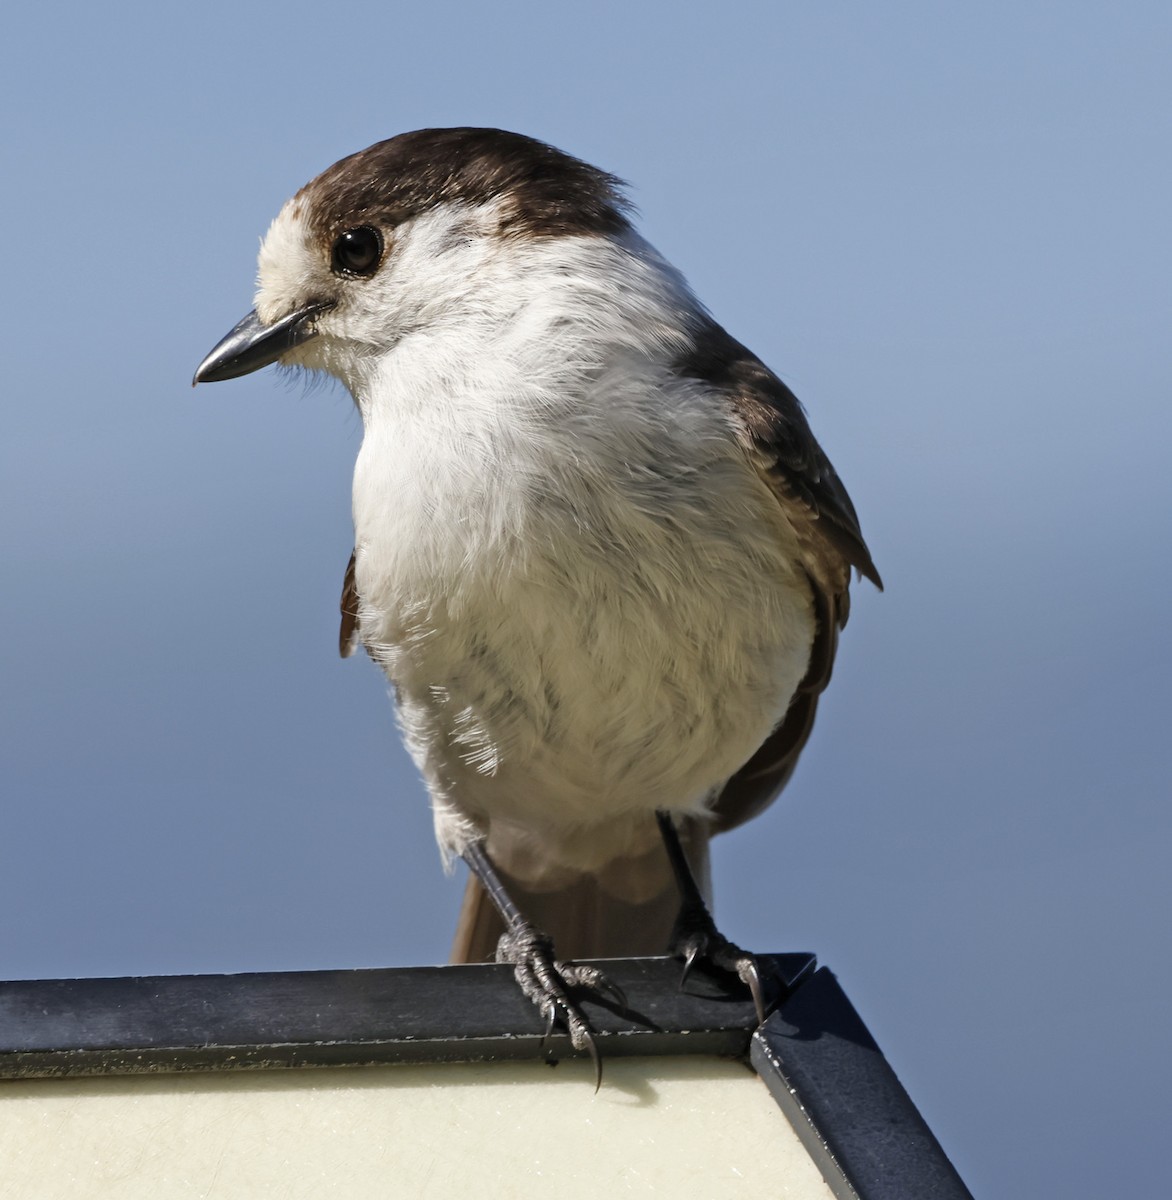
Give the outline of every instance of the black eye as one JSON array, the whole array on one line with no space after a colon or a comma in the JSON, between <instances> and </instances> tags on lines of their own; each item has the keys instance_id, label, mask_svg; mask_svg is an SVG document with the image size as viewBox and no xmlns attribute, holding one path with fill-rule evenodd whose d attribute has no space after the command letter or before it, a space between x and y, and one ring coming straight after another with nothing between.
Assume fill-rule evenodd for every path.
<instances>
[{"instance_id":1,"label":"black eye","mask_svg":"<svg viewBox=\"0 0 1172 1200\"><path fill-rule=\"evenodd\" d=\"M331 268L337 273L359 276L367 276L373 274L379 265L383 250L383 240L378 230L369 226L363 226L343 232L333 243Z\"/></svg>"}]
</instances>

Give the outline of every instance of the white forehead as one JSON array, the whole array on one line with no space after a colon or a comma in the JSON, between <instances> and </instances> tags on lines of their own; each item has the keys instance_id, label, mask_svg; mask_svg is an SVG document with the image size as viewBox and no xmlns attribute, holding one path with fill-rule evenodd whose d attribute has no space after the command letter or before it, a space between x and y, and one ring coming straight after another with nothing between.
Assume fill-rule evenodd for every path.
<instances>
[{"instance_id":1,"label":"white forehead","mask_svg":"<svg viewBox=\"0 0 1172 1200\"><path fill-rule=\"evenodd\" d=\"M285 204L262 240L258 260L257 288L255 308L262 321L270 323L303 304L319 290L324 278L328 275L328 264L321 259L320 244L313 235L304 201L294 197Z\"/></svg>"}]
</instances>

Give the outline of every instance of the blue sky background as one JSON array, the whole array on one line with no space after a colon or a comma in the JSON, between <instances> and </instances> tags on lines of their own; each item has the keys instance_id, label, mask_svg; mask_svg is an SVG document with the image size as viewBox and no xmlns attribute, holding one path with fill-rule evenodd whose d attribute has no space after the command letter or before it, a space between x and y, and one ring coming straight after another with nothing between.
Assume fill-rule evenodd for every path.
<instances>
[{"instance_id":1,"label":"blue sky background","mask_svg":"<svg viewBox=\"0 0 1172 1200\"><path fill-rule=\"evenodd\" d=\"M733 938L763 950L813 950L834 969L975 1193L1024 1200L1162 1194L1169 1105L1170 566L1172 9L1163 3L662 3L330 4L29 6L6 17L3 59L4 433L0 441L0 976L29 977L416 964L444 959L463 881L442 876L422 788L399 745L384 682L368 662L335 657L336 603L350 542L349 477L361 427L344 392L289 384L270 372L192 392L189 378L204 353L250 306L257 239L288 194L339 156L422 125L495 124L539 136L631 180L646 234L688 277L718 318L793 385L854 497L888 592L861 587L815 736L782 802L716 846L717 915Z\"/></svg>"}]
</instances>

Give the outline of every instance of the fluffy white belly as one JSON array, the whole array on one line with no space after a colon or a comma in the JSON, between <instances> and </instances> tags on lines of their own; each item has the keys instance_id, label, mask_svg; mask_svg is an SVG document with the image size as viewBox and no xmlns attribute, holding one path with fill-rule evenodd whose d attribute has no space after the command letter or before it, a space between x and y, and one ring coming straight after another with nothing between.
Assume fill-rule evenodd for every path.
<instances>
[{"instance_id":1,"label":"fluffy white belly","mask_svg":"<svg viewBox=\"0 0 1172 1200\"><path fill-rule=\"evenodd\" d=\"M356 567L362 638L394 684L405 741L430 787L441 847L454 853L498 822L528 830L547 856L587 869L626 849L653 809L700 813L713 792L753 753L783 715L806 668L814 628L809 586L777 503L724 428L688 432L688 445L658 445L643 463L593 447L582 430L494 431L512 442L475 455L436 422L414 420L368 431L355 472Z\"/></svg>"}]
</instances>

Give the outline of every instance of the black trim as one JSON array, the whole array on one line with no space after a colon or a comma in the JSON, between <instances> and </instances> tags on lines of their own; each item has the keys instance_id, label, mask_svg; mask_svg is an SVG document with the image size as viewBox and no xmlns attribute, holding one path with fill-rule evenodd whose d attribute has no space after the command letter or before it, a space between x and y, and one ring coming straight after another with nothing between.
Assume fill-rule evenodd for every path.
<instances>
[{"instance_id":1,"label":"black trim","mask_svg":"<svg viewBox=\"0 0 1172 1200\"><path fill-rule=\"evenodd\" d=\"M751 1059L837 1198L848 1200L973 1200L970 1194L829 969L820 968L758 1030L752 1040Z\"/></svg>"},{"instance_id":2,"label":"black trim","mask_svg":"<svg viewBox=\"0 0 1172 1200\"><path fill-rule=\"evenodd\" d=\"M504 965L473 965L423 968L0 982L0 1078L328 1065L534 1059L542 1055L543 1022ZM636 1055L708 1054L745 1057L755 1023L753 1001L739 989L734 997L708 976L690 977L686 994L679 991L680 962L660 958L609 960L606 975L626 993L632 1012L626 1016L586 996L582 1001L603 1058ZM773 955L782 974L792 985L814 968L811 955ZM566 1036L554 1034L545 1051L561 1058L574 1053Z\"/></svg>"}]
</instances>

